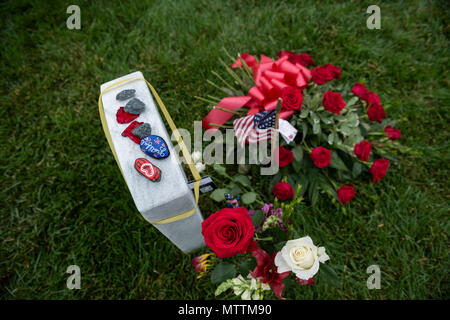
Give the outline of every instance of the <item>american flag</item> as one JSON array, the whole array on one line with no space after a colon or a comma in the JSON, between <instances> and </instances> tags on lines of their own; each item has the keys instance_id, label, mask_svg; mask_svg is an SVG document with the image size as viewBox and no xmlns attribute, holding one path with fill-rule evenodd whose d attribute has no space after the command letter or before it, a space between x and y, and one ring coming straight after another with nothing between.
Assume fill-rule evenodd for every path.
<instances>
[{"instance_id":1,"label":"american flag","mask_svg":"<svg viewBox=\"0 0 450 320\"><path fill-rule=\"evenodd\" d=\"M235 135L237 140L243 147L247 141L250 144L259 143L257 142L271 140L275 125L276 114L276 110L272 110L268 111L264 111L257 114L244 117L236 119L233 123Z\"/></svg>"}]
</instances>

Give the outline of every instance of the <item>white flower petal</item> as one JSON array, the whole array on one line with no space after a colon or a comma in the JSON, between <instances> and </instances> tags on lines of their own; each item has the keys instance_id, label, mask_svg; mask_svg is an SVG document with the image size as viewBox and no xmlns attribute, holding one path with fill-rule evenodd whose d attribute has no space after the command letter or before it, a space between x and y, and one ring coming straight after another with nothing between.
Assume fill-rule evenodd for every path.
<instances>
[{"instance_id":1,"label":"white flower petal","mask_svg":"<svg viewBox=\"0 0 450 320\"><path fill-rule=\"evenodd\" d=\"M202 153L199 151L194 151L191 156L194 163L200 162L202 158Z\"/></svg>"},{"instance_id":2,"label":"white flower petal","mask_svg":"<svg viewBox=\"0 0 450 320\"><path fill-rule=\"evenodd\" d=\"M249 292L249 290L245 290L243 294L241 295L241 299L244 300L251 300L250 290Z\"/></svg>"},{"instance_id":3,"label":"white flower petal","mask_svg":"<svg viewBox=\"0 0 450 320\"><path fill-rule=\"evenodd\" d=\"M197 170L199 173L205 170L206 168L206 167L203 163L199 162L195 164L195 166Z\"/></svg>"},{"instance_id":4,"label":"white flower petal","mask_svg":"<svg viewBox=\"0 0 450 320\"><path fill-rule=\"evenodd\" d=\"M278 273L282 273L287 271L291 271L292 268L287 264L283 256L280 252L278 252L275 257L274 262L277 267L278 267L277 270Z\"/></svg>"},{"instance_id":5,"label":"white flower petal","mask_svg":"<svg viewBox=\"0 0 450 320\"><path fill-rule=\"evenodd\" d=\"M318 250L318 258L321 263L323 263L329 260L330 259L328 255L326 254L325 249L324 247L319 247Z\"/></svg>"},{"instance_id":6,"label":"white flower petal","mask_svg":"<svg viewBox=\"0 0 450 320\"><path fill-rule=\"evenodd\" d=\"M319 268L319 261L316 261L313 266L309 269L305 270L306 269L294 269L293 271L299 279L307 280L311 278L318 272Z\"/></svg>"}]
</instances>

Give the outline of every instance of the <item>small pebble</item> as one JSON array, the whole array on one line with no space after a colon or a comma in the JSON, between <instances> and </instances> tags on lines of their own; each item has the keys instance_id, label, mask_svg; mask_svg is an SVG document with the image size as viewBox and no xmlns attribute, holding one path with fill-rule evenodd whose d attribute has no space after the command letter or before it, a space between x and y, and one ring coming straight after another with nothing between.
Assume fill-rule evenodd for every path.
<instances>
[{"instance_id":1,"label":"small pebble","mask_svg":"<svg viewBox=\"0 0 450 320\"><path fill-rule=\"evenodd\" d=\"M132 134L141 138L144 138L151 135L151 127L149 123L145 123L136 128L132 131Z\"/></svg>"},{"instance_id":2,"label":"small pebble","mask_svg":"<svg viewBox=\"0 0 450 320\"><path fill-rule=\"evenodd\" d=\"M145 109L145 105L143 102L136 98L133 98L125 105L124 110L129 113L135 114L139 114L143 112Z\"/></svg>"},{"instance_id":3,"label":"small pebble","mask_svg":"<svg viewBox=\"0 0 450 320\"><path fill-rule=\"evenodd\" d=\"M116 99L120 101L123 101L128 99L134 97L136 90L132 89L126 89L117 94Z\"/></svg>"}]
</instances>

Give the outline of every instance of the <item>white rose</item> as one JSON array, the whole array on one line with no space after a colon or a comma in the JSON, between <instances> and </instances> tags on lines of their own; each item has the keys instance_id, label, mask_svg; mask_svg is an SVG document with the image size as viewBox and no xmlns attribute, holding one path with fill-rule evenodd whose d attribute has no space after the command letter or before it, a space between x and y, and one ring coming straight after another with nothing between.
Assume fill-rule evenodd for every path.
<instances>
[{"instance_id":1,"label":"white rose","mask_svg":"<svg viewBox=\"0 0 450 320\"><path fill-rule=\"evenodd\" d=\"M318 271L320 262L324 263L325 261L329 260L329 256L325 252L325 247L316 247L313 243L312 239L308 236L301 238L287 241L285 245L280 252L278 252L275 258L275 264L278 268L278 273L281 273L291 271L300 279L307 280L313 277Z\"/></svg>"},{"instance_id":2,"label":"white rose","mask_svg":"<svg viewBox=\"0 0 450 320\"><path fill-rule=\"evenodd\" d=\"M197 170L199 173L205 170L206 168L206 166L202 163L198 162L200 163L196 163L195 166L197 169Z\"/></svg>"},{"instance_id":3,"label":"white rose","mask_svg":"<svg viewBox=\"0 0 450 320\"><path fill-rule=\"evenodd\" d=\"M200 162L202 158L202 153L199 151L194 151L191 156L194 163Z\"/></svg>"}]
</instances>

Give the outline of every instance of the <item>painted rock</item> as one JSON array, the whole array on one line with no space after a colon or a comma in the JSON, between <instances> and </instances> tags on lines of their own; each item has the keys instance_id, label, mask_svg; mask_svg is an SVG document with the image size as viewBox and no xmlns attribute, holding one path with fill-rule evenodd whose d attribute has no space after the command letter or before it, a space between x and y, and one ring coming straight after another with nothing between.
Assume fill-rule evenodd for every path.
<instances>
[{"instance_id":1,"label":"painted rock","mask_svg":"<svg viewBox=\"0 0 450 320\"><path fill-rule=\"evenodd\" d=\"M151 135L142 139L140 143L141 150L146 154L156 159L162 159L168 157L170 154L168 147L166 143L162 137L155 135Z\"/></svg>"},{"instance_id":2,"label":"painted rock","mask_svg":"<svg viewBox=\"0 0 450 320\"><path fill-rule=\"evenodd\" d=\"M125 105L124 110L129 113L135 114L139 114L143 112L145 108L145 104L143 102L136 98L133 98Z\"/></svg>"},{"instance_id":3,"label":"painted rock","mask_svg":"<svg viewBox=\"0 0 450 320\"><path fill-rule=\"evenodd\" d=\"M151 135L151 128L150 124L146 123L143 124L136 128L132 131L132 134L141 138L141 139Z\"/></svg>"},{"instance_id":4,"label":"painted rock","mask_svg":"<svg viewBox=\"0 0 450 320\"><path fill-rule=\"evenodd\" d=\"M128 99L134 97L136 90L132 89L127 89L122 91L116 95L116 99L120 101L123 101Z\"/></svg>"},{"instance_id":5,"label":"painted rock","mask_svg":"<svg viewBox=\"0 0 450 320\"><path fill-rule=\"evenodd\" d=\"M145 177L154 182L159 182L161 179L161 170L157 167L150 163L147 159L143 158L139 158L135 160L135 165L134 165L136 170Z\"/></svg>"}]
</instances>

